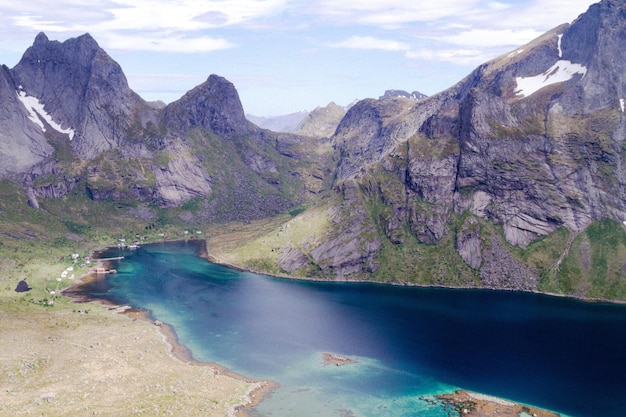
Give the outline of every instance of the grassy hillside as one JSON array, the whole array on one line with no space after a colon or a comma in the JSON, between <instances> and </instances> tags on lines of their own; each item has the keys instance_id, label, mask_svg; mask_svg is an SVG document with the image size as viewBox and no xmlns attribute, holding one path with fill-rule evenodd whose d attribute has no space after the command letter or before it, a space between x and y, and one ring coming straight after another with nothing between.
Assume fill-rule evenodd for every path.
<instances>
[{"instance_id":1,"label":"grassy hillside","mask_svg":"<svg viewBox=\"0 0 626 417\"><path fill-rule=\"evenodd\" d=\"M567 255L559 266L551 269L547 269L542 277L541 290L563 294L569 294L584 297L604 299L626 300L626 231L623 225L611 220L606 220L593 223L575 238Z\"/></svg>"}]
</instances>

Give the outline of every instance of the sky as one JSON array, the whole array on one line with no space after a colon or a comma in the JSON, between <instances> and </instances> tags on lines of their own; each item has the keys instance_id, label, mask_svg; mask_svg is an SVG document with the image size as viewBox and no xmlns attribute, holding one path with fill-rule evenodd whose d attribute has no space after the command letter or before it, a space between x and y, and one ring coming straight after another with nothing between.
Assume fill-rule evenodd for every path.
<instances>
[{"instance_id":1,"label":"sky","mask_svg":"<svg viewBox=\"0 0 626 417\"><path fill-rule=\"evenodd\" d=\"M357 99L381 97L388 88L432 95L453 85L482 63L515 49L560 24L571 22L587 10L593 0L292 0L21 0L0 2L0 64L14 67L39 32L45 32L49 39L59 41L89 33L107 53L121 65L131 88L146 100L174 101L213 74L223 76L235 85L246 113L261 116L282 115L326 105L330 102L346 105Z\"/></svg>"}]
</instances>

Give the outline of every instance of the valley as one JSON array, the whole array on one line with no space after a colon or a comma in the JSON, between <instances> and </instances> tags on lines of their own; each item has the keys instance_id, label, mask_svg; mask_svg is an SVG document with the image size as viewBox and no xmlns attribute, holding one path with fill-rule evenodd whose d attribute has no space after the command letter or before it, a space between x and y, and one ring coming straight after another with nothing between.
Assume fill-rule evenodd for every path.
<instances>
[{"instance_id":1,"label":"valley","mask_svg":"<svg viewBox=\"0 0 626 417\"><path fill-rule=\"evenodd\" d=\"M602 0L573 22L559 25L531 42L483 64L449 88L431 96L390 90L377 99L367 98L343 107L332 103L311 112L281 131L263 128L247 119L235 85L215 73L170 104L147 102L130 88L123 70L89 33L60 42L40 32L15 67L0 66L0 322L11 336L3 338L4 348L14 352L3 358L1 380L13 384L2 396L26 413L59 403L60 393L49 397L37 379L53 380L68 359L52 360L39 348L29 350L31 362L15 365L25 345L12 343L22 339L36 342L39 332L59 331L60 340L83 340L86 332L107 333L127 327L110 346L119 345L134 331L139 331L147 344L161 347L154 361L167 361L169 353L147 322L136 325L97 304L88 319L60 291L90 272L93 266L70 262L72 253L83 259L97 250L124 242L204 240L209 259L238 269L288 278L334 282L370 282L409 286L485 289L550 294L597 302L626 302L626 89L626 55L625 0ZM233 405L249 387L245 382L228 380L237 396L217 401ZM14 291L19 281L26 280L32 289L24 294ZM213 373L198 368L191 378L212 379ZM29 397L12 397L19 385ZM74 279L60 274L72 265ZM128 359L112 355L111 364ZM60 415L68 414L63 409L49 408Z\"/></svg>"}]
</instances>

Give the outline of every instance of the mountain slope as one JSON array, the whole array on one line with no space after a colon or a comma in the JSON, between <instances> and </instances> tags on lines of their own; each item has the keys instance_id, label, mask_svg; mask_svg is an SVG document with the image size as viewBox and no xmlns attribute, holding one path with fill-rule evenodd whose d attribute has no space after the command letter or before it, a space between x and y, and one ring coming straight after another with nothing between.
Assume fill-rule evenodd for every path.
<instances>
[{"instance_id":1,"label":"mountain slope","mask_svg":"<svg viewBox=\"0 0 626 417\"><path fill-rule=\"evenodd\" d=\"M318 107L309 113L298 125L294 132L294 133L314 137L330 137L334 134L337 127L346 112L345 108L332 102L323 107Z\"/></svg>"},{"instance_id":2,"label":"mountain slope","mask_svg":"<svg viewBox=\"0 0 626 417\"><path fill-rule=\"evenodd\" d=\"M103 51L89 34L61 42L51 41L41 32L14 69L3 67L0 76L0 95L5 98L0 105L2 135L0 145L1 177L16 181L26 188L31 206L38 207L40 199L61 198L74 190L95 201L113 200L132 205L143 204L155 210L161 207L174 207L198 199L195 210L186 217L199 221L246 220L274 215L302 203L320 191L324 163L316 165L325 156L319 154L317 144L311 139L264 131L246 121L239 97L233 85L221 77L214 75L176 101L164 107L147 103L131 90L119 65Z\"/></svg>"},{"instance_id":3,"label":"mountain slope","mask_svg":"<svg viewBox=\"0 0 626 417\"><path fill-rule=\"evenodd\" d=\"M327 209L334 214L335 231L331 237L319 240L316 247L295 242L284 245L283 266L293 265L291 258L309 259L308 271L318 268L322 276L365 279L532 290L542 289L547 282L565 281L559 266L572 255L569 251L593 223L607 218L620 223L626 218L624 153L624 57L614 52L625 49L625 1L603 0L570 25L561 25L527 45L481 66L451 89L416 102L400 98L361 101L346 114L332 140L340 155L334 190L341 202ZM581 295L613 294L597 288L586 277L568 291ZM614 264L603 273L617 277L613 287L626 288L620 264ZM350 236L352 244L335 245L332 236ZM618 253L626 249L621 243Z\"/></svg>"},{"instance_id":4,"label":"mountain slope","mask_svg":"<svg viewBox=\"0 0 626 417\"><path fill-rule=\"evenodd\" d=\"M86 159L93 159L98 153L119 146L137 113L144 103L128 86L126 79L119 65L102 50L91 36L86 35L60 43L55 41L49 41L45 34L40 33L12 71L15 81L23 95L39 100L55 122L61 126L60 131L66 130L76 155Z\"/></svg>"},{"instance_id":5,"label":"mountain slope","mask_svg":"<svg viewBox=\"0 0 626 417\"><path fill-rule=\"evenodd\" d=\"M626 105L625 57L619 51L626 49L626 0L602 0L574 22L557 27L526 45L484 64L446 91L418 100L401 97L362 100L349 109L329 139L265 131L246 120L235 86L215 75L166 107L149 105L129 89L118 65L87 35L58 44L40 34L16 68L0 70L0 160L6 163L0 173L4 195L17 194L2 203L0 231L7 236L40 236L43 226L15 221L24 212L30 219L47 218L53 229L79 232L110 218L151 227L172 224L213 225L233 220L250 233L234 233L229 248L220 250L231 263L267 272L304 277L559 292L589 297L626 298L626 234L622 222L626 217ZM268 225L256 230L250 221L269 218ZM108 209L111 215L90 218ZM37 211L22 207L25 201Z\"/></svg>"}]
</instances>

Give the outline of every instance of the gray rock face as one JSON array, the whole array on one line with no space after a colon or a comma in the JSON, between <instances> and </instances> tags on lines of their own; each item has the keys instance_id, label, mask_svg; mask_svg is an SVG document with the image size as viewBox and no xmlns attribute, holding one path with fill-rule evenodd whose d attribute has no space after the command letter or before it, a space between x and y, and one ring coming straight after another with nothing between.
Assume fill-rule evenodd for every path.
<instances>
[{"instance_id":1,"label":"gray rock face","mask_svg":"<svg viewBox=\"0 0 626 417\"><path fill-rule=\"evenodd\" d=\"M383 95L378 98L383 99L395 97L403 97L414 100L418 100L423 99L428 96L418 91L413 91L412 93L402 90L398 90L393 89L389 90L386 90Z\"/></svg>"},{"instance_id":2,"label":"gray rock face","mask_svg":"<svg viewBox=\"0 0 626 417\"><path fill-rule=\"evenodd\" d=\"M340 123L333 141L340 155L337 178L339 182L356 181L368 198L380 198L386 208L377 221L393 245L403 243L407 227L421 243L437 243L451 231L448 225L450 216L468 211L475 216L502 225L505 239L509 244L524 248L539 237L549 234L563 226L574 231L581 230L594 220L609 217L621 222L626 216L626 155L623 151L626 134L625 102L626 98L626 56L614 52L626 49L626 2L622 0L605 0L593 6L575 22L559 26L527 45L482 65L455 86L437 95L412 102L399 99L364 100L352 108ZM537 271L521 269L514 259L505 256L506 248L497 242L485 247L466 221L457 233L456 250L467 264L480 271L486 286L534 289ZM382 173L393 173L403 189L384 191L397 185ZM500 273L511 278L506 282L495 279Z\"/></svg>"},{"instance_id":3,"label":"gray rock face","mask_svg":"<svg viewBox=\"0 0 626 417\"><path fill-rule=\"evenodd\" d=\"M457 234L456 241L456 250L466 263L471 267L475 269L479 269L482 263L482 244L480 236L480 226L475 218L471 217L468 217Z\"/></svg>"},{"instance_id":4,"label":"gray rock face","mask_svg":"<svg viewBox=\"0 0 626 417\"><path fill-rule=\"evenodd\" d=\"M41 128L30 121L28 112L18 99L17 92L17 87L10 71L7 67L1 65L0 70L0 116L0 177L18 174L29 171L34 166L52 155L54 149L47 141Z\"/></svg>"},{"instance_id":5,"label":"gray rock face","mask_svg":"<svg viewBox=\"0 0 626 417\"><path fill-rule=\"evenodd\" d=\"M167 125L178 131L184 131L192 127L201 126L217 134L227 137L245 134L249 131L247 121L237 92L233 84L222 77L212 74L207 81L188 92L179 100L166 106L163 117Z\"/></svg>"},{"instance_id":6,"label":"gray rock face","mask_svg":"<svg viewBox=\"0 0 626 417\"><path fill-rule=\"evenodd\" d=\"M340 123L333 139L336 147L340 154L340 161L338 167L338 178L343 181L362 174L366 166L381 160L385 154L393 150L400 140L408 138L416 132L419 126L429 115L421 114L414 118L411 109L414 104L411 100L398 98L383 100L376 100L368 99L359 101L350 109ZM394 123L389 122L394 119Z\"/></svg>"},{"instance_id":7,"label":"gray rock face","mask_svg":"<svg viewBox=\"0 0 626 417\"><path fill-rule=\"evenodd\" d=\"M71 139L72 147L80 158L93 159L102 152L117 147L122 144L133 121L133 112L145 104L129 87L120 66L102 50L91 36L87 34L64 42L49 41L45 34L41 33L36 37L34 44L25 53L20 61L12 70L16 83L26 95L38 99L43 105L45 110L62 129L71 129L74 133Z\"/></svg>"},{"instance_id":8,"label":"gray rock face","mask_svg":"<svg viewBox=\"0 0 626 417\"><path fill-rule=\"evenodd\" d=\"M515 259L499 240L496 236L491 236L490 245L483 252L484 261L480 273L482 286L488 288L499 289L531 291L537 289L538 281L538 272L528 267L521 262Z\"/></svg>"},{"instance_id":9,"label":"gray rock face","mask_svg":"<svg viewBox=\"0 0 626 417\"><path fill-rule=\"evenodd\" d=\"M168 162L167 166L161 167L155 170L156 181L156 185L159 192L160 205L167 207L174 207L186 201L196 197L208 197L211 193L211 180L198 164L194 164L192 158L187 158L183 156L179 156ZM182 177L186 181L181 181Z\"/></svg>"},{"instance_id":10,"label":"gray rock face","mask_svg":"<svg viewBox=\"0 0 626 417\"><path fill-rule=\"evenodd\" d=\"M321 167L311 168L310 154L317 161L322 159L314 143L304 144L301 137L264 131L247 122L236 90L230 81L214 75L169 106L145 102L130 89L120 66L103 51L89 34L61 42L51 41L41 32L14 69L0 67L0 178L12 177L24 184L31 206L38 207L41 198L58 198L68 193L81 181L85 181L87 195L94 200L139 201L147 204L174 207L192 199L209 200L216 184L221 198L197 204L201 212L195 214L204 221L248 220L279 213L301 202L311 188L319 193L319 179L311 178Z\"/></svg>"},{"instance_id":11,"label":"gray rock face","mask_svg":"<svg viewBox=\"0 0 626 417\"><path fill-rule=\"evenodd\" d=\"M309 263L309 258L298 248L289 246L282 249L277 261L279 267L283 270L289 273L292 273L297 270L306 267Z\"/></svg>"},{"instance_id":12,"label":"gray rock face","mask_svg":"<svg viewBox=\"0 0 626 417\"><path fill-rule=\"evenodd\" d=\"M330 209L330 217L333 224L333 233L325 240L310 251L311 258L322 270L326 276L336 280L345 280L349 275L357 276L361 274L374 272L379 268L376 258L381 246L381 241L370 224L366 220L366 210L360 203L357 196L357 190L355 184L347 183L341 189L344 199L343 206Z\"/></svg>"}]
</instances>

